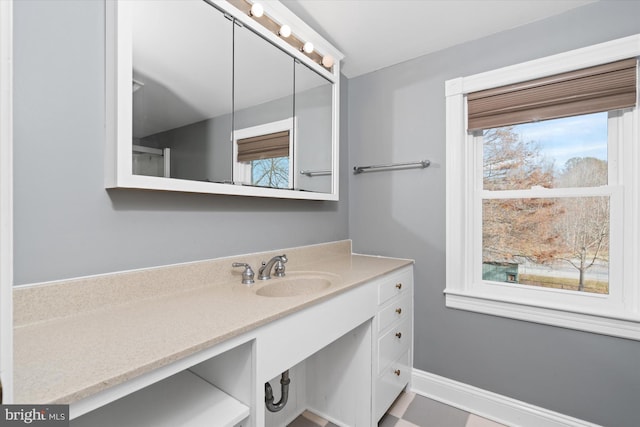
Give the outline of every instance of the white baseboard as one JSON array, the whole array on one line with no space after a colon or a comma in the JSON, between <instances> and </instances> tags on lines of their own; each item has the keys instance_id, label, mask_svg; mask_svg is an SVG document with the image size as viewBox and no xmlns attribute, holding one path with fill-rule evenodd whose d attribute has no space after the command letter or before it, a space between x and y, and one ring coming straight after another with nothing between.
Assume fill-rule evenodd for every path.
<instances>
[{"instance_id":1,"label":"white baseboard","mask_svg":"<svg viewBox=\"0 0 640 427\"><path fill-rule=\"evenodd\" d=\"M413 368L411 390L415 393L452 406L508 426L539 427L597 427L597 424L591 423L498 394L420 370Z\"/></svg>"}]
</instances>

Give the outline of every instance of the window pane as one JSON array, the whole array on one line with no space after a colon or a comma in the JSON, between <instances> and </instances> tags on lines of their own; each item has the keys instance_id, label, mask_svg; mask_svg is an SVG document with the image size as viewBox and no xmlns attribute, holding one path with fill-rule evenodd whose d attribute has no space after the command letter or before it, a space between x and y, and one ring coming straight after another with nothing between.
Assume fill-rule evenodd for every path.
<instances>
[{"instance_id":1,"label":"window pane","mask_svg":"<svg viewBox=\"0 0 640 427\"><path fill-rule=\"evenodd\" d=\"M277 158L270 158L251 161L252 169L252 184L258 186L262 186L274 188L289 188L289 157L281 157Z\"/></svg>"},{"instance_id":2,"label":"window pane","mask_svg":"<svg viewBox=\"0 0 640 427\"><path fill-rule=\"evenodd\" d=\"M498 128L488 129L483 132L483 187L487 190L505 190L528 189L534 186L541 186L547 188L586 187L608 185L607 144L608 132L607 127L608 113L604 112Z\"/></svg>"},{"instance_id":3,"label":"window pane","mask_svg":"<svg viewBox=\"0 0 640 427\"><path fill-rule=\"evenodd\" d=\"M596 293L608 293L609 249L609 196L589 197L516 199L496 199L483 201L483 280L514 283Z\"/></svg>"}]
</instances>

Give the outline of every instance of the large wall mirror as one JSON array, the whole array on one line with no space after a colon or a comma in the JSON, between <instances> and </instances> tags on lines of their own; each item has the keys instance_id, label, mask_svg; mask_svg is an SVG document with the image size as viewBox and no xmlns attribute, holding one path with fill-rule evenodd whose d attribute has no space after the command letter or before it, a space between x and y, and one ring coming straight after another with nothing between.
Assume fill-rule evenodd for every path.
<instances>
[{"instance_id":1,"label":"large wall mirror","mask_svg":"<svg viewBox=\"0 0 640 427\"><path fill-rule=\"evenodd\" d=\"M107 155L107 188L135 188L287 198L338 200L338 136L339 60L342 56L279 3L270 3L270 12L295 25L301 35L317 37L319 44L338 61L328 70L280 39L278 35L254 21L250 16L226 1L181 0L156 2L128 0L108 3L108 91L109 147Z\"/></svg>"}]
</instances>

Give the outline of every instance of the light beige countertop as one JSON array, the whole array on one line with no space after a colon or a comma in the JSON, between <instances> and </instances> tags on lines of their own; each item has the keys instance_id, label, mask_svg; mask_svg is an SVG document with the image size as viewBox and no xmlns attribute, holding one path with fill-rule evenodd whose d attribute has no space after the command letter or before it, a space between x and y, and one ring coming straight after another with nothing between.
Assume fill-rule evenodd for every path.
<instances>
[{"instance_id":1,"label":"light beige countertop","mask_svg":"<svg viewBox=\"0 0 640 427\"><path fill-rule=\"evenodd\" d=\"M14 292L14 394L16 403L71 403L193 354L309 306L333 297L351 288L412 263L408 260L351 254L350 240L332 243L135 271L16 288ZM285 252L288 257L287 272L315 271L333 274L339 277L330 288L313 294L290 297L261 297L253 292L264 283L257 280L253 289L239 283L242 269L231 269L232 261L249 262L256 271L261 261Z\"/></svg>"}]
</instances>

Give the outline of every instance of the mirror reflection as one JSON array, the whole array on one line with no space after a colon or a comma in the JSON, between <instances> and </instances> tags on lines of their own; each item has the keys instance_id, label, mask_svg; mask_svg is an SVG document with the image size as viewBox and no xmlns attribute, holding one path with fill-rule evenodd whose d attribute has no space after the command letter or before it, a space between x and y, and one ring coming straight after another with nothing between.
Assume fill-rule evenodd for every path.
<instances>
[{"instance_id":1,"label":"mirror reflection","mask_svg":"<svg viewBox=\"0 0 640 427\"><path fill-rule=\"evenodd\" d=\"M332 83L243 25L234 25L233 19L201 0L168 0L157 2L141 0L131 2L132 17L133 105L133 174L242 185L332 193Z\"/></svg>"},{"instance_id":2,"label":"mirror reflection","mask_svg":"<svg viewBox=\"0 0 640 427\"><path fill-rule=\"evenodd\" d=\"M233 167L234 183L238 184L293 189L293 154L295 149L294 106L294 60L278 48L267 42L247 28L237 27L234 34L234 113L233 117L234 129L233 140L234 146Z\"/></svg>"},{"instance_id":3,"label":"mirror reflection","mask_svg":"<svg viewBox=\"0 0 640 427\"><path fill-rule=\"evenodd\" d=\"M133 40L133 114L134 174L149 174L155 169L151 165L164 162L170 164L170 172L156 175L185 179L230 183L231 177L229 138L232 120L232 65L229 60L232 54L232 38L233 24L219 12L202 1L167 1L159 2L138 1L132 2ZM163 153L140 153L137 146L168 150L169 159L163 159Z\"/></svg>"},{"instance_id":4,"label":"mirror reflection","mask_svg":"<svg viewBox=\"0 0 640 427\"><path fill-rule=\"evenodd\" d=\"M332 179L332 102L333 90L330 82L303 64L296 61L295 72L296 139L304 142L297 145L295 160L297 179L296 188L304 191L331 192Z\"/></svg>"}]
</instances>

